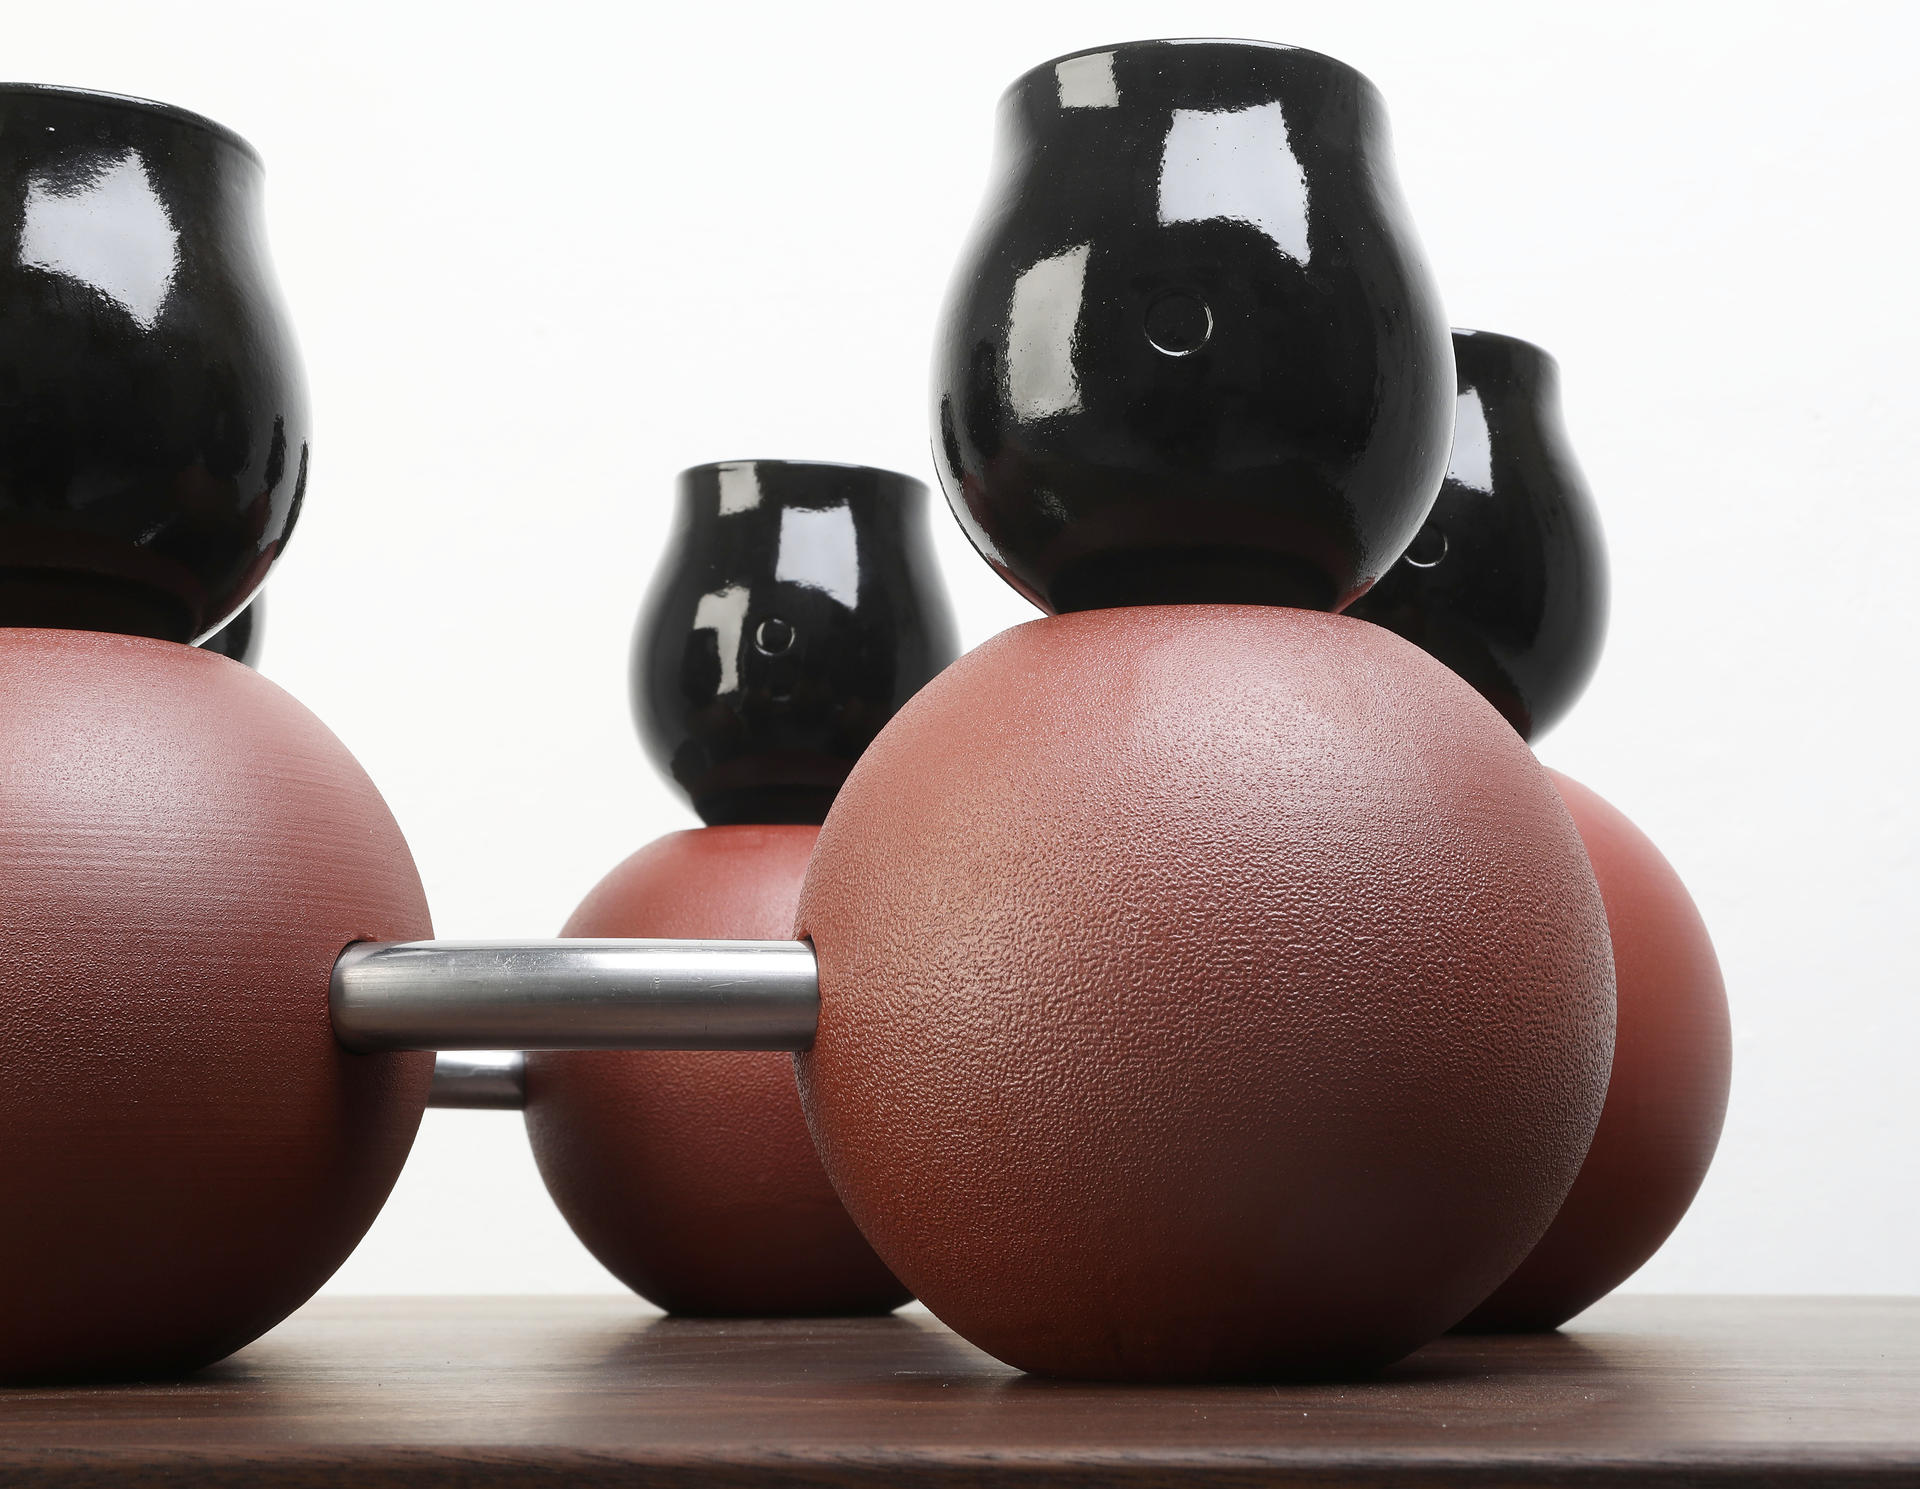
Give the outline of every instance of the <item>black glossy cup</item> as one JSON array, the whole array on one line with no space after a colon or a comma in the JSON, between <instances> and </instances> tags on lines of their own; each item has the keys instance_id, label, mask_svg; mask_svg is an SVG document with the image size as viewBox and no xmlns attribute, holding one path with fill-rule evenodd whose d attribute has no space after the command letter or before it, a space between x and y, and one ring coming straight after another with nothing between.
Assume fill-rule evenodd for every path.
<instances>
[{"instance_id":1,"label":"black glossy cup","mask_svg":"<svg viewBox=\"0 0 1920 1489\"><path fill-rule=\"evenodd\" d=\"M896 711L958 653L955 628L931 547L928 487L906 475L868 467L797 461L753 460L714 463L681 472L676 523L638 623L632 653L632 698L637 729L654 764L680 787L708 823L820 823L855 760Z\"/></svg>"},{"instance_id":2,"label":"black glossy cup","mask_svg":"<svg viewBox=\"0 0 1920 1489\"><path fill-rule=\"evenodd\" d=\"M1395 179L1384 107L1373 85L1347 65L1310 51L1250 41L1148 41L1075 53L1027 72L1002 97L993 178L940 320L933 370L934 446L945 493L976 548L1021 592L1051 612L1165 601L1263 602L1337 610L1386 571L1420 527L1445 471L1455 382L1445 317Z\"/></svg>"},{"instance_id":3,"label":"black glossy cup","mask_svg":"<svg viewBox=\"0 0 1920 1489\"><path fill-rule=\"evenodd\" d=\"M1402 559L1348 613L1391 628L1451 667L1493 703L1526 739L1536 739L1568 712L1593 675L1603 647L1608 617L1608 564L1599 514L1564 428L1558 364L1532 343L1506 336L1465 330L1454 332L1459 398L1449 472L1432 512Z\"/></svg>"},{"instance_id":4,"label":"black glossy cup","mask_svg":"<svg viewBox=\"0 0 1920 1489\"><path fill-rule=\"evenodd\" d=\"M242 138L201 116L162 104L65 88L0 84L0 626L53 626L126 632L185 642L209 635L242 608L265 576L296 522L305 488L310 432L302 368L265 249L260 158Z\"/></svg>"}]
</instances>

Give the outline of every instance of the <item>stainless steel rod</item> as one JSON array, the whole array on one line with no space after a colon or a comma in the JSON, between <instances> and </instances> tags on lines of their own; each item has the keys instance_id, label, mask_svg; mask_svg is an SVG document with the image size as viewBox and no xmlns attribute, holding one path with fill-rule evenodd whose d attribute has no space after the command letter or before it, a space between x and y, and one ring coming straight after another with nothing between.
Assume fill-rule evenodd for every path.
<instances>
[{"instance_id":1,"label":"stainless steel rod","mask_svg":"<svg viewBox=\"0 0 1920 1489\"><path fill-rule=\"evenodd\" d=\"M481 1053L443 1052L437 1055L427 1102L428 1107L467 1110L524 1110L526 1103L526 1060L523 1052Z\"/></svg>"},{"instance_id":2,"label":"stainless steel rod","mask_svg":"<svg viewBox=\"0 0 1920 1489\"><path fill-rule=\"evenodd\" d=\"M557 939L549 941L433 941L355 944L342 953L332 973L331 1004L335 1035L352 1050L643 1049L794 1050L810 1046L818 1021L818 976L812 948L804 942L740 942Z\"/></svg>"}]
</instances>

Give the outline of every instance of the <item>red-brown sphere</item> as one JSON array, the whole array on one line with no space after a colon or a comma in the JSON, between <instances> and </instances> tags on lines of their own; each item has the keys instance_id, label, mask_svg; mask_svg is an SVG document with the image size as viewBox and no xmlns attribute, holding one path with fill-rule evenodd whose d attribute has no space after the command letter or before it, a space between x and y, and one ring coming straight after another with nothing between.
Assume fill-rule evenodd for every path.
<instances>
[{"instance_id":1,"label":"red-brown sphere","mask_svg":"<svg viewBox=\"0 0 1920 1489\"><path fill-rule=\"evenodd\" d=\"M1731 1032L1722 972L1703 921L1679 877L1651 841L1604 799L1562 774L1551 772L1587 848L1606 908L1616 966L1618 1022L1611 1078L1599 1125L1581 1171L1551 1227L1512 1276L1460 1326L1464 1331L1522 1331L1554 1329L1617 1287L1650 1259L1685 1214L1711 1163L1723 1124L1731 1075Z\"/></svg>"},{"instance_id":2,"label":"red-brown sphere","mask_svg":"<svg viewBox=\"0 0 1920 1489\"><path fill-rule=\"evenodd\" d=\"M337 738L290 696L241 664L187 646L111 634L0 629L0 1208L0 1381L181 1374L229 1353L272 1326L311 1295L347 1256L378 1212L409 1151L431 1080L431 1054L350 1056L334 1040L328 1009L330 968L348 942L430 936L427 906L408 848L378 792Z\"/></svg>"},{"instance_id":3,"label":"red-brown sphere","mask_svg":"<svg viewBox=\"0 0 1920 1489\"><path fill-rule=\"evenodd\" d=\"M875 1255L834 1195L814 1148L798 1101L791 1055L773 1052L595 1052L539 1053L529 1057L527 1127L543 1179L566 1220L595 1257L633 1290L672 1312L701 1315L819 1315L887 1312L908 1300L908 1293ZM622 862L589 895L563 929L564 936L702 939L789 939L802 878L819 829L796 825L712 827L669 835Z\"/></svg>"},{"instance_id":4,"label":"red-brown sphere","mask_svg":"<svg viewBox=\"0 0 1920 1489\"><path fill-rule=\"evenodd\" d=\"M1544 1232L1574 1179L1602 1108L1612 1044L1613 974L1603 906L1578 835L1549 779L1511 727L1461 679L1387 630L1337 615L1221 605L1097 610L1040 620L999 635L932 681L885 729L856 766L825 824L802 891L800 923L820 957L822 1009L817 1043L797 1062L807 1114L836 1189L879 1254L937 1315L982 1349L1029 1371L1088 1378L1212 1378L1361 1369L1397 1358L1445 1330L1492 1290Z\"/></svg>"}]
</instances>

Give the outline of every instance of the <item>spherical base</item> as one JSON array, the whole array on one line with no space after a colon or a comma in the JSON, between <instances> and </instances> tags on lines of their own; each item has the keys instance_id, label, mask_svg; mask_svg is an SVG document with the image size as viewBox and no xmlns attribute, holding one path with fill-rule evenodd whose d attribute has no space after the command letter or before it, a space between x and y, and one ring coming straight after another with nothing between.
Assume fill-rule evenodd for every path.
<instances>
[{"instance_id":1,"label":"spherical base","mask_svg":"<svg viewBox=\"0 0 1920 1489\"><path fill-rule=\"evenodd\" d=\"M219 1358L264 1332L309 1297L346 1257L374 1218L402 1166L425 1103L432 1055L349 1056L334 1039L328 1009L329 974L340 949L356 939L412 939L432 934L424 896L405 842L377 791L342 745L300 704L244 666L189 646L106 634L13 629L0 632L0 1091L0 1382L174 1376Z\"/></svg>"},{"instance_id":2,"label":"spherical base","mask_svg":"<svg viewBox=\"0 0 1920 1489\"><path fill-rule=\"evenodd\" d=\"M1729 1096L1732 1034L1722 974L1704 923L1681 880L1651 841L1615 808L1587 788L1557 772L1551 773L1582 835L1604 900L1612 939L1618 988L1618 1031L1607 1099L1580 1174L1551 1227L1511 1277L1462 1323L1462 1332L1544 1331L1556 1328L1620 1285L1657 1251L1688 1210L1716 1151Z\"/></svg>"},{"instance_id":3,"label":"spherical base","mask_svg":"<svg viewBox=\"0 0 1920 1489\"><path fill-rule=\"evenodd\" d=\"M879 1254L937 1315L976 1345L1030 1372L1107 1379L1196 1379L1363 1370L1403 1355L1456 1322L1533 1247L1566 1196L1599 1118L1611 1050L1614 990L1604 911L1577 834L1547 776L1502 717L1443 666L1383 629L1335 615L1217 605L1084 612L1018 626L964 657L907 704L857 764L824 827L802 891L800 923L820 956L822 1009L817 1043L797 1060L806 1111L835 1187Z\"/></svg>"},{"instance_id":4,"label":"spherical base","mask_svg":"<svg viewBox=\"0 0 1920 1489\"><path fill-rule=\"evenodd\" d=\"M529 1057L527 1127L543 1178L570 1226L599 1261L636 1292L674 1313L697 1315L838 1315L888 1312L910 1296L872 1252L833 1192L808 1134L787 1053L646 1052L542 1052ZM790 939L799 888L818 830L816 826L711 827L665 837L622 863L589 895L564 928L565 936Z\"/></svg>"}]
</instances>

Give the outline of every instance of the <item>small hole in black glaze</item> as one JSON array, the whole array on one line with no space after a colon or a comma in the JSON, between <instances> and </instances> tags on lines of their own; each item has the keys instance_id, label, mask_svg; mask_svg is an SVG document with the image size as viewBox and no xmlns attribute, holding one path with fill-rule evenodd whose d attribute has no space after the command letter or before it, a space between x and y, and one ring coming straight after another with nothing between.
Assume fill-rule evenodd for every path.
<instances>
[{"instance_id":1,"label":"small hole in black glaze","mask_svg":"<svg viewBox=\"0 0 1920 1489\"><path fill-rule=\"evenodd\" d=\"M779 656L790 650L796 639L796 632L792 624L778 617L767 617L760 622L754 633L754 646L765 656Z\"/></svg>"},{"instance_id":2,"label":"small hole in black glaze","mask_svg":"<svg viewBox=\"0 0 1920 1489\"><path fill-rule=\"evenodd\" d=\"M1213 320L1209 306L1198 296L1187 291L1170 290L1162 293L1148 304L1144 319L1144 330L1147 338L1157 351L1171 357L1183 357L1197 350L1207 342L1213 330Z\"/></svg>"},{"instance_id":3,"label":"small hole in black glaze","mask_svg":"<svg viewBox=\"0 0 1920 1489\"><path fill-rule=\"evenodd\" d=\"M1406 563L1414 568L1427 569L1435 567L1446 557L1448 544L1444 531L1429 523L1421 529L1403 556Z\"/></svg>"}]
</instances>

